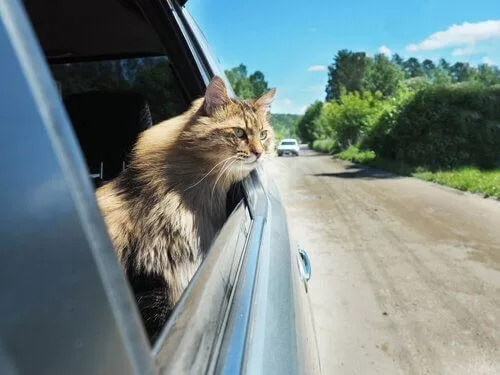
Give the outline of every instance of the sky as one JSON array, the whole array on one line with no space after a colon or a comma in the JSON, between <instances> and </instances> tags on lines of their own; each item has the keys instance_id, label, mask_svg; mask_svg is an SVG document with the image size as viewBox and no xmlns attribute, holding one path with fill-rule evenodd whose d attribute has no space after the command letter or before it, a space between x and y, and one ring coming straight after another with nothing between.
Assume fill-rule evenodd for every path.
<instances>
[{"instance_id":1,"label":"sky","mask_svg":"<svg viewBox=\"0 0 500 375\"><path fill-rule=\"evenodd\" d=\"M316 100L324 100L328 66L339 49L367 52L368 56L378 53L390 54L397 53L406 58L414 56L422 59L429 58L436 61L440 58L446 58L449 62L464 61L474 64L485 63L500 65L500 0L436 0L414 1L390 0L352 0L348 1L318 0L297 1L293 0L255 0L251 1L231 0L188 0L187 7L203 31L222 68L227 69L242 63L247 66L249 73L258 70L263 72L270 87L276 87L277 93L271 111L275 113L303 113L306 107Z\"/></svg>"}]
</instances>

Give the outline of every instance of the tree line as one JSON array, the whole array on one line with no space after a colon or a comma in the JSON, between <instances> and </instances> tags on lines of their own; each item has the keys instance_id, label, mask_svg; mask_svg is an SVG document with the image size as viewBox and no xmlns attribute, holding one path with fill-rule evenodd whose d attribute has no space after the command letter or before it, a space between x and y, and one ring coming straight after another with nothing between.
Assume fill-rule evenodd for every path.
<instances>
[{"instance_id":1,"label":"tree line","mask_svg":"<svg viewBox=\"0 0 500 375\"><path fill-rule=\"evenodd\" d=\"M421 62L416 57L411 57L405 60L399 54L393 54L391 60L385 54L376 54L373 58L368 56L363 52L355 52L344 49L339 51L328 68L328 81L326 87L326 101L333 100L339 98L343 89L348 93L356 91L360 92L367 91L374 93L378 91L385 97L394 96L403 82L410 87L417 88L432 85L444 85L465 82L474 82L488 87L500 83L500 71L497 66L482 63L476 67L466 62L457 62L452 64L442 57L437 64L428 58Z\"/></svg>"},{"instance_id":2,"label":"tree line","mask_svg":"<svg viewBox=\"0 0 500 375\"><path fill-rule=\"evenodd\" d=\"M312 103L297 122L297 130L302 140L326 151L338 153L352 146L375 152L385 158L428 168L452 168L462 165L471 165L490 168L496 166L500 161L500 73L497 66L482 64L474 66L464 62L449 63L443 58L437 63L427 59L421 62L413 56L405 60L395 53L390 59L381 53L369 58L364 52L340 50L328 68L328 80L326 86L326 100Z\"/></svg>"}]
</instances>

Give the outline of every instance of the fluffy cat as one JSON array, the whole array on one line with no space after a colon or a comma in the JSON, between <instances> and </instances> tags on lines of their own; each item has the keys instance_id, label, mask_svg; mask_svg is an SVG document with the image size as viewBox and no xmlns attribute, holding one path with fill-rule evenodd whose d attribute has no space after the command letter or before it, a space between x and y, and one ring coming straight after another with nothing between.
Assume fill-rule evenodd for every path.
<instances>
[{"instance_id":1,"label":"fluffy cat","mask_svg":"<svg viewBox=\"0 0 500 375\"><path fill-rule=\"evenodd\" d=\"M97 199L117 254L133 288L149 336L152 341L165 323L172 308L178 300L205 256L214 238L226 219L226 197L231 186L246 177L258 164L263 153L273 148L273 131L268 122L268 108L275 94L274 88L255 100L237 100L229 98L222 78L215 77L210 83L203 98L195 100L187 111L179 116L163 122L141 133L131 154L129 166L116 178L96 191Z\"/></svg>"}]
</instances>

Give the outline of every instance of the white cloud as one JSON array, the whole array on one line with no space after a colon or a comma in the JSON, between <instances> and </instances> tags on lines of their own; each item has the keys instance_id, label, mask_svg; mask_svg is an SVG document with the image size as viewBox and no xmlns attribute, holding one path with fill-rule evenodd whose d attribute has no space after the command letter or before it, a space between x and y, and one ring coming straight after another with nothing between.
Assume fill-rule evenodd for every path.
<instances>
[{"instance_id":1,"label":"white cloud","mask_svg":"<svg viewBox=\"0 0 500 375\"><path fill-rule=\"evenodd\" d=\"M324 65L311 65L313 66L309 66L307 70L310 71L317 71L322 72L327 70L327 67Z\"/></svg>"},{"instance_id":2,"label":"white cloud","mask_svg":"<svg viewBox=\"0 0 500 375\"><path fill-rule=\"evenodd\" d=\"M465 22L460 25L451 25L448 29L431 34L427 39L417 44L409 44L406 48L407 51L412 52L422 50L433 50L448 47L464 45L472 45L479 41L481 41L496 38L500 38L500 20L488 20L485 21L474 23Z\"/></svg>"},{"instance_id":3,"label":"white cloud","mask_svg":"<svg viewBox=\"0 0 500 375\"><path fill-rule=\"evenodd\" d=\"M308 107L309 106L305 105L301 107L300 106L298 113L299 114L304 114L306 110Z\"/></svg>"},{"instance_id":4,"label":"white cloud","mask_svg":"<svg viewBox=\"0 0 500 375\"><path fill-rule=\"evenodd\" d=\"M383 45L378 48L378 52L387 56L387 57L391 57L392 55L392 50L386 46L384 45Z\"/></svg>"},{"instance_id":5,"label":"white cloud","mask_svg":"<svg viewBox=\"0 0 500 375\"><path fill-rule=\"evenodd\" d=\"M490 57L489 56L485 56L484 58L483 56L482 62L489 65L495 65L495 61Z\"/></svg>"},{"instance_id":6,"label":"white cloud","mask_svg":"<svg viewBox=\"0 0 500 375\"><path fill-rule=\"evenodd\" d=\"M464 56L473 54L477 52L474 47L466 47L462 48L457 48L452 51L452 56Z\"/></svg>"}]
</instances>

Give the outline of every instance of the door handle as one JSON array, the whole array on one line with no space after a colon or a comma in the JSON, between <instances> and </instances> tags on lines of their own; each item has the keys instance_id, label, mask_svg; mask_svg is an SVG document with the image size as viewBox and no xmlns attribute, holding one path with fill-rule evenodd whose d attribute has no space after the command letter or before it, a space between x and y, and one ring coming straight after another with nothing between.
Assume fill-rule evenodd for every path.
<instances>
[{"instance_id":1,"label":"door handle","mask_svg":"<svg viewBox=\"0 0 500 375\"><path fill-rule=\"evenodd\" d=\"M301 277L304 281L309 281L311 277L311 267L310 258L305 249L299 248L298 250L299 266Z\"/></svg>"}]
</instances>

